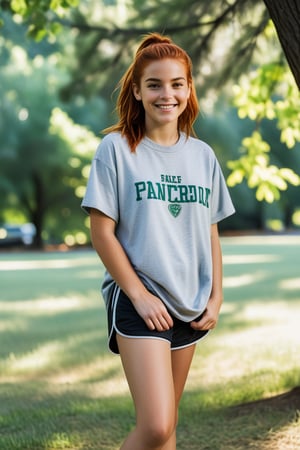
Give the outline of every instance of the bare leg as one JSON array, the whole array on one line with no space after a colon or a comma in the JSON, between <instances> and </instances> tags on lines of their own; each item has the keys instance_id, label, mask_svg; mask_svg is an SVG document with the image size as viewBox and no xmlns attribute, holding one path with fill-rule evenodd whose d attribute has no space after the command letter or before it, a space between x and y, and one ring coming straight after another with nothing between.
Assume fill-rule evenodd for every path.
<instances>
[{"instance_id":1,"label":"bare leg","mask_svg":"<svg viewBox=\"0 0 300 450\"><path fill-rule=\"evenodd\" d=\"M173 434L176 424L175 397L174 393L172 367L170 344L166 341L155 339L138 339L126 338L118 335L117 337L121 357L125 373L135 406L136 414L136 427L129 435L121 447L121 450L161 450L163 446Z\"/></svg>"},{"instance_id":2,"label":"bare leg","mask_svg":"<svg viewBox=\"0 0 300 450\"><path fill-rule=\"evenodd\" d=\"M193 357L195 350L195 345L194 345L178 350L173 350L171 355L172 361L172 368L175 398L176 422L177 424L178 416L178 410L180 401L184 388L187 378L189 370ZM176 450L176 428L169 440L160 450Z\"/></svg>"},{"instance_id":3,"label":"bare leg","mask_svg":"<svg viewBox=\"0 0 300 450\"><path fill-rule=\"evenodd\" d=\"M171 352L169 342L155 339L136 339L126 338L118 335L117 338L123 365L136 410L136 427L129 435L123 444L120 450L176 450L176 435L177 411L194 351L194 346Z\"/></svg>"}]
</instances>

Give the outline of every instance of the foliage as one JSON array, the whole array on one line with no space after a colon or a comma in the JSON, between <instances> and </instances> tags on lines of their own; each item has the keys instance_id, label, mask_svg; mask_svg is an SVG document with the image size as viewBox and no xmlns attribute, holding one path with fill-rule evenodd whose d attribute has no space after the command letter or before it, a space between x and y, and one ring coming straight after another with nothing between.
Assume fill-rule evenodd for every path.
<instances>
[{"instance_id":1,"label":"foliage","mask_svg":"<svg viewBox=\"0 0 300 450\"><path fill-rule=\"evenodd\" d=\"M82 198L84 194L92 157L99 143L99 139L94 134L94 133L85 127L74 123L67 113L56 107L52 111L49 123L49 133L60 138L60 139L69 150L70 154L68 161L68 165L70 169L71 173L66 170L64 176L66 184L71 185L77 200L77 207L79 207L79 202ZM80 225L82 221L78 220L78 224L72 228L64 229L62 233L64 240L68 245L81 244L86 244L88 240L87 230L84 231ZM72 214L70 206L65 205L63 211L68 211L68 215ZM57 223L55 228L59 228ZM78 214L75 215L78 219Z\"/></svg>"},{"instance_id":2,"label":"foliage","mask_svg":"<svg viewBox=\"0 0 300 450\"><path fill-rule=\"evenodd\" d=\"M0 87L2 120L0 126L0 142L1 166L0 189L2 201L0 214L2 220L10 220L13 210L20 221L32 221L37 229L36 246L42 246L42 240L61 241L61 235L82 232L83 214L80 209L80 197L78 193L86 181L86 166L90 161L93 153L89 145L91 141L95 151L95 135L79 124L73 127L71 119L67 120L66 116L59 112L58 106L64 107L58 96L59 88L66 80L67 76L62 64L62 57L56 52L45 57L37 52L33 58L29 56L23 43L23 48L9 39L3 40L3 49L1 57L5 62L1 75ZM58 114L60 121L60 127L65 126L67 131L78 138L76 145L72 142L67 143L64 135L56 124ZM84 234L79 235L81 244L87 241L87 229ZM79 140L79 130L81 130L80 141ZM73 108L77 113L79 108ZM71 104L67 109L72 110Z\"/></svg>"},{"instance_id":3,"label":"foliage","mask_svg":"<svg viewBox=\"0 0 300 450\"><path fill-rule=\"evenodd\" d=\"M136 44L142 34L155 30L167 33L188 51L194 61L194 75L199 91L202 114L197 123L198 135L208 141L215 150L227 175L226 162L231 159L229 183L232 187L243 179L256 192L258 200L276 201L287 217L293 217L300 204L296 202L298 177L289 167L298 165L291 152L284 151L277 135L271 130L266 130L266 123L277 123L281 134L281 141L288 147L296 146L299 141L299 96L284 64L278 41L269 30L267 11L262 0L204 1L174 2L170 0L145 2L141 0L122 1L74 0L17 0L1 2L3 22L0 57L2 70L0 75L1 111L3 119L0 123L0 151L2 159L0 185L2 200L0 219L6 220L14 214L20 220L40 220L39 229L45 240L60 240L61 236L69 242L86 242L87 232L79 207L86 180L88 164L95 149L95 134L112 123L114 100L111 95L121 75L131 60ZM236 229L238 225L259 228L264 224L261 219L263 208L255 202L254 193L243 184L231 192L239 213L228 223ZM231 97L230 84L234 84L234 104L240 116L233 117L232 110L215 99ZM80 154L77 139L83 139L86 153ZM288 185L291 193L288 198L283 194ZM242 155L236 153L242 139ZM25 36L24 29L35 41Z\"/></svg>"},{"instance_id":4,"label":"foliage","mask_svg":"<svg viewBox=\"0 0 300 450\"><path fill-rule=\"evenodd\" d=\"M228 166L232 171L227 180L229 186L233 187L238 183L242 182L245 177L248 181L249 188L257 188L256 195L257 200L261 201L265 200L270 203L280 198L280 191L288 189L287 181L288 182L298 187L300 178L292 169L284 168L279 168L274 165L270 165L270 159L268 154L270 147L266 142L262 140L260 133L254 131L251 137L247 137L243 139L242 144L245 151L246 155L241 156L239 160L235 161L229 161Z\"/></svg>"},{"instance_id":5,"label":"foliage","mask_svg":"<svg viewBox=\"0 0 300 450\"><path fill-rule=\"evenodd\" d=\"M266 119L272 120L276 117L281 133L281 139L290 149L299 138L299 97L296 86L283 60L283 56L262 2L252 2L251 9L247 1L237 1L227 4L216 1L210 2L198 2L197 6L184 4L173 5L172 21L170 21L171 3L167 0L161 8L155 0L151 4L134 0L134 10L129 10L127 20L117 25L118 15L109 21L107 27L99 26L93 21L94 2L91 2L90 13L74 17L72 25L78 29L77 64L72 71L72 81L68 87L64 88L64 93L68 99L71 92L83 92L87 95L97 92L105 96L112 91L125 67L129 62L137 40L141 33L156 29L172 35L176 41L189 51L193 61L196 82L201 86L202 97L212 85L220 90L220 85L229 79L233 80L247 69L250 61L258 66L257 75L245 75L240 78L240 86L235 86L235 104L241 118L248 117L258 123ZM278 168L272 161L273 150L267 142L263 147L269 150L260 151L262 138L260 128L256 127L256 131L250 139L243 141L244 154L240 160L228 165L233 172L229 179L230 186L234 186L243 172L243 178L249 179L248 186L257 189L257 199L271 202L280 198L280 191L287 189L288 184L298 185L299 179L291 169ZM265 56L262 51L263 46L271 56L269 63L260 64ZM100 51L102 57L98 60L90 56ZM247 158L248 148L253 144L251 155ZM226 43L220 51L220 40ZM251 91L247 92L247 84ZM276 101L275 96L280 96Z\"/></svg>"},{"instance_id":6,"label":"foliage","mask_svg":"<svg viewBox=\"0 0 300 450\"><path fill-rule=\"evenodd\" d=\"M132 0L128 2L117 0L111 2L94 0L78 2L76 8L67 8L76 5L76 0L15 0L18 6L13 8L26 20L29 30L39 38L59 30L52 30L53 22L66 30L70 28L77 33L77 61L72 68L72 82L64 94L69 96L77 92L88 94L99 92L103 95L110 94L131 58L136 44L142 35L154 30L168 34L189 51L195 66L195 74L201 83L222 86L224 81L241 74L249 64L255 50L257 38L262 32L268 20L268 13L262 0L236 0L228 2L221 0L201 0L196 3L192 0L174 2L173 0L153 0L149 3L139 0ZM62 15L67 14L65 18L53 17L53 11ZM218 48L219 39L226 44L222 46L222 53Z\"/></svg>"},{"instance_id":7,"label":"foliage","mask_svg":"<svg viewBox=\"0 0 300 450\"><path fill-rule=\"evenodd\" d=\"M28 35L39 41L48 35L57 34L61 29L60 19L64 17L69 12L70 8L74 7L78 5L79 0L15 0L7 1L7 0L3 2L2 9L10 9L14 13L23 18L28 24Z\"/></svg>"},{"instance_id":8,"label":"foliage","mask_svg":"<svg viewBox=\"0 0 300 450\"><path fill-rule=\"evenodd\" d=\"M241 119L248 117L259 124L264 118L270 120L276 119L281 133L281 140L289 148L293 148L297 142L300 142L300 96L296 85L291 74L286 65L275 62L263 64L249 74L241 77L239 85L234 85L234 92L235 94L234 103L238 110L238 114Z\"/></svg>"},{"instance_id":9,"label":"foliage","mask_svg":"<svg viewBox=\"0 0 300 450\"><path fill-rule=\"evenodd\" d=\"M269 144L263 140L262 135L259 130L264 120L276 120L277 126L280 131L280 140L291 150L300 140L300 96L296 85L287 67L281 64L272 62L260 66L247 76L243 75L239 85L234 85L234 103L238 110L239 117L243 119L248 118L255 123L255 130L250 137L244 138L242 142L242 156L237 160L228 162L228 167L233 171L228 178L228 186L234 186L246 179L249 187L256 189L256 196L259 201L265 200L270 203L280 198L280 191L286 190L289 183L295 186L300 185L300 177L291 169L278 167L270 162L270 154L271 148Z\"/></svg>"},{"instance_id":10,"label":"foliage","mask_svg":"<svg viewBox=\"0 0 300 450\"><path fill-rule=\"evenodd\" d=\"M116 2L115 6L107 6L99 11L99 2L90 0L87 7L84 2L79 5L69 22L69 26L77 32L77 63L72 70L72 82L65 90L66 96L78 91L87 95L98 93L104 96L110 95L131 59L136 46L142 35L155 30L171 36L177 43L187 49L194 63L194 73L197 83L201 84L202 92L212 86L221 87L230 78L239 76L249 64L255 50L257 38L262 32L268 20L268 15L262 0L236 0L230 3L217 0L195 2L191 0L185 2L166 0L162 4L160 0L154 0L150 3L139 0L132 0L125 10L121 6L121 2ZM225 44L220 48L220 41Z\"/></svg>"}]
</instances>

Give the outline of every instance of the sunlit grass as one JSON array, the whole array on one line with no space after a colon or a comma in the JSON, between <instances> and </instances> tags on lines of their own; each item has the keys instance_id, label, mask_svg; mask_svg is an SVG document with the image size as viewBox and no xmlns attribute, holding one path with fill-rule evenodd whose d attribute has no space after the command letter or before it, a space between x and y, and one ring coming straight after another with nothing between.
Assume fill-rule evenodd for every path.
<instances>
[{"instance_id":1,"label":"sunlit grass","mask_svg":"<svg viewBox=\"0 0 300 450\"><path fill-rule=\"evenodd\" d=\"M121 441L133 424L134 414L128 389L119 358L108 351L105 308L99 293L103 270L96 255L91 251L59 253L0 253L0 376L0 448L4 450L32 450L77 449L118 450ZM259 407L254 411L235 416L230 409L242 403L272 397L300 385L300 332L300 285L299 262L300 238L296 237L258 237L223 238L225 299L218 327L199 343L182 402L180 424L178 430L178 450L245 450L251 448L263 450L288 450L300 448L299 416L292 410L276 410Z\"/></svg>"},{"instance_id":2,"label":"sunlit grass","mask_svg":"<svg viewBox=\"0 0 300 450\"><path fill-rule=\"evenodd\" d=\"M269 434L269 438L267 443L261 447L261 450L294 450L299 448L299 444L300 442L299 438L300 418L299 411L292 423L281 428L280 431L275 431L271 430Z\"/></svg>"}]
</instances>

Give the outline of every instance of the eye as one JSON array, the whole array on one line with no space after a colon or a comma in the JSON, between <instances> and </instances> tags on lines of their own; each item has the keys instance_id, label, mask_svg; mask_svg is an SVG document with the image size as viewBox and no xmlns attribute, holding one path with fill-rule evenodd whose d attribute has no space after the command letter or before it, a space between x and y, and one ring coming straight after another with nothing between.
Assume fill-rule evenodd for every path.
<instances>
[{"instance_id":1,"label":"eye","mask_svg":"<svg viewBox=\"0 0 300 450\"><path fill-rule=\"evenodd\" d=\"M153 89L158 89L159 88L159 84L157 83L150 83L149 85L148 83L148 88Z\"/></svg>"},{"instance_id":2,"label":"eye","mask_svg":"<svg viewBox=\"0 0 300 450\"><path fill-rule=\"evenodd\" d=\"M175 82L173 85L174 88L180 88L184 86L185 85L181 82Z\"/></svg>"}]
</instances>

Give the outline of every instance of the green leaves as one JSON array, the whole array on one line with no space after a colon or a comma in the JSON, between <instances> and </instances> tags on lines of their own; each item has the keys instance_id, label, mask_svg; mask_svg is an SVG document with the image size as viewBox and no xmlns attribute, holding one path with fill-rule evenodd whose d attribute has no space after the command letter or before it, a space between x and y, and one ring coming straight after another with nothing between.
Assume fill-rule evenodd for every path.
<instances>
[{"instance_id":1,"label":"green leaves","mask_svg":"<svg viewBox=\"0 0 300 450\"><path fill-rule=\"evenodd\" d=\"M274 85L282 79L283 68L277 64L271 63L273 64L266 64L251 72L250 75L243 75L240 80L240 84L233 87L234 97L234 103L238 110L239 117L243 119L248 117L252 120L260 120L265 117L271 120L276 117L275 105L271 98Z\"/></svg>"},{"instance_id":2,"label":"green leaves","mask_svg":"<svg viewBox=\"0 0 300 450\"><path fill-rule=\"evenodd\" d=\"M10 6L12 11L22 17L28 24L28 35L38 41L42 40L46 35L55 35L62 29L60 21L69 11L72 8L79 4L79 0L12 0Z\"/></svg>"},{"instance_id":3,"label":"green leaves","mask_svg":"<svg viewBox=\"0 0 300 450\"><path fill-rule=\"evenodd\" d=\"M280 198L280 191L285 191L288 187L288 183L296 186L300 185L300 178L292 169L286 168L280 168L274 165L270 164L270 158L269 153L271 149L268 143L264 141L258 131L254 131L251 136L243 139L241 151L243 152L243 156L237 160L228 162L228 166L232 171L227 180L228 185L232 187L240 183L245 179L249 187L256 190L256 196L257 200L271 203Z\"/></svg>"},{"instance_id":4,"label":"green leaves","mask_svg":"<svg viewBox=\"0 0 300 450\"><path fill-rule=\"evenodd\" d=\"M280 141L285 144L287 148L293 148L300 140L300 95L294 80L287 66L276 61L264 64L251 71L249 75L242 75L239 85L233 87L234 97L233 102L237 109L239 117L243 119L248 118L255 122L255 130L251 136L243 139L241 150L243 154L238 160L228 162L228 166L232 171L227 180L230 187L234 186L246 179L249 187L256 190L256 199L270 203L280 198L280 192L288 189L288 183L296 186L300 185L300 177L290 168L280 168L270 162L270 145L264 141L260 133L260 128L263 120L277 120L277 127L280 131Z\"/></svg>"},{"instance_id":5,"label":"green leaves","mask_svg":"<svg viewBox=\"0 0 300 450\"><path fill-rule=\"evenodd\" d=\"M28 7L25 0L12 0L11 3L11 7L14 12L23 16L26 15L28 8Z\"/></svg>"},{"instance_id":6,"label":"green leaves","mask_svg":"<svg viewBox=\"0 0 300 450\"><path fill-rule=\"evenodd\" d=\"M233 87L234 97L234 104L238 109L238 116L243 119L247 117L254 121L259 122L264 119L272 120L276 118L278 127L281 132L281 142L285 143L288 148L293 148L300 139L300 97L298 89L292 76L289 70L286 66L280 65L278 62L274 63L265 64L254 70L247 76L245 75L241 77L240 84Z\"/></svg>"}]
</instances>

